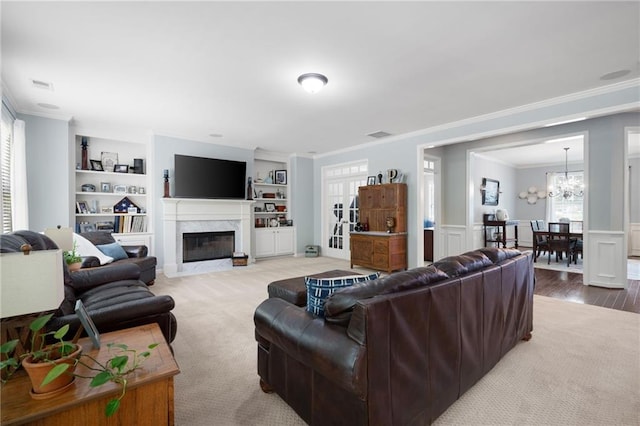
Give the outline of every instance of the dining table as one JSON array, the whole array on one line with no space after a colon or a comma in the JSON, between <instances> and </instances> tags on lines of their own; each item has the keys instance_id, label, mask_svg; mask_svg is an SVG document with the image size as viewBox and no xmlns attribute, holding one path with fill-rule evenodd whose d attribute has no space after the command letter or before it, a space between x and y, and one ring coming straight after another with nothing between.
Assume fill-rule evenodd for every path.
<instances>
[{"instance_id":1,"label":"dining table","mask_svg":"<svg viewBox=\"0 0 640 426\"><path fill-rule=\"evenodd\" d=\"M565 252L570 254L570 246L572 242L583 239L583 234L582 230L571 230L568 232L536 231L533 231L533 242L534 262L537 262L538 244L539 237L544 237L548 240L555 237L561 237L565 238L567 242L566 244L567 246ZM571 260L571 256L567 254L567 266L569 266Z\"/></svg>"}]
</instances>

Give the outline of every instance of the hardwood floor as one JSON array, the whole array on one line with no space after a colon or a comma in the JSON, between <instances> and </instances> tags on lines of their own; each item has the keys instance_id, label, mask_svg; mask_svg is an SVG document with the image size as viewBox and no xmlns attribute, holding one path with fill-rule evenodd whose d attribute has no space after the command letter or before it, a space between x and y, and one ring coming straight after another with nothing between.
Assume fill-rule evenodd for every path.
<instances>
[{"instance_id":1,"label":"hardwood floor","mask_svg":"<svg viewBox=\"0 0 640 426\"><path fill-rule=\"evenodd\" d=\"M640 280L628 280L629 284L627 289L608 289L592 286L587 286L583 285L582 274L540 269L535 268L536 281L534 294L570 301L636 313L640 313Z\"/></svg>"}]
</instances>

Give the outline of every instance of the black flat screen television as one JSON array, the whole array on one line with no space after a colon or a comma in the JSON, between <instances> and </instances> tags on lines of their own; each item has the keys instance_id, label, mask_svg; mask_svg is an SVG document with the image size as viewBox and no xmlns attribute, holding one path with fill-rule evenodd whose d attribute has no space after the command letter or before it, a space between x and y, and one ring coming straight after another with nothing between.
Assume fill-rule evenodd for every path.
<instances>
[{"instance_id":1,"label":"black flat screen television","mask_svg":"<svg viewBox=\"0 0 640 426\"><path fill-rule=\"evenodd\" d=\"M245 188L246 162L190 156L175 154L174 193L177 198L230 199L245 199Z\"/></svg>"}]
</instances>

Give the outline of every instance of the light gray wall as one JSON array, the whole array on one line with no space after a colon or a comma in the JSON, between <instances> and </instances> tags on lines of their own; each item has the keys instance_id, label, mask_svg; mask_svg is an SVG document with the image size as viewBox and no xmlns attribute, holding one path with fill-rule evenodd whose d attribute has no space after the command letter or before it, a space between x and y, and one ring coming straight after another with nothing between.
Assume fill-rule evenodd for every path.
<instances>
[{"instance_id":1,"label":"light gray wall","mask_svg":"<svg viewBox=\"0 0 640 426\"><path fill-rule=\"evenodd\" d=\"M629 190L630 198L630 223L640 223L640 157L639 157L629 159L630 171L630 192Z\"/></svg>"},{"instance_id":2,"label":"light gray wall","mask_svg":"<svg viewBox=\"0 0 640 426\"><path fill-rule=\"evenodd\" d=\"M294 225L296 229L296 253L300 254L304 253L305 246L309 244L314 244L314 235L313 231L314 225L313 193L311 189L313 186L313 159L297 156L293 156L290 162L291 166L290 175L291 207L290 216L294 221Z\"/></svg>"},{"instance_id":3,"label":"light gray wall","mask_svg":"<svg viewBox=\"0 0 640 426\"><path fill-rule=\"evenodd\" d=\"M564 165L551 165L541 167L518 169L516 172L517 192L527 191L529 187L534 186L540 190L546 191L546 172L564 172ZM546 208L547 198L543 199L538 199L535 204L529 204L526 199L518 199L515 204L516 205L514 219L526 221L541 219L545 220L546 214ZM581 162L580 164L571 164L570 170L583 170L584 166Z\"/></svg>"},{"instance_id":4,"label":"light gray wall","mask_svg":"<svg viewBox=\"0 0 640 426\"><path fill-rule=\"evenodd\" d=\"M162 217L163 209L162 199L164 194L163 170L169 169L170 193L173 197L174 181L174 155L176 154L205 157L247 162L247 176L253 176L254 150L238 148L182 139L159 135L155 135L152 140L153 146L153 161L156 177L158 184L154 185L155 191L153 195L154 235L154 241L155 253L158 260L158 265L164 265L163 250L164 238Z\"/></svg>"},{"instance_id":5,"label":"light gray wall","mask_svg":"<svg viewBox=\"0 0 640 426\"><path fill-rule=\"evenodd\" d=\"M25 121L28 195L29 211L29 229L36 231L43 231L47 228L59 225L64 226L73 226L70 220L71 199L76 197L71 191L70 180L71 174L75 169L75 165L71 163L69 148L69 121L46 118L23 114L18 114L17 118Z\"/></svg>"},{"instance_id":6,"label":"light gray wall","mask_svg":"<svg viewBox=\"0 0 640 426\"><path fill-rule=\"evenodd\" d=\"M492 160L485 157L475 156L473 160L474 167L472 169L472 180L475 186L474 191L476 195L473 200L473 209L474 215L473 222L478 223L482 223L483 219L483 214L489 214L494 213L498 209L502 209L507 211L510 218L515 219L515 199L514 194L517 194L516 177L517 172L515 168ZM483 178L490 178L499 181L500 192L497 206L482 205L482 195L479 190Z\"/></svg>"}]
</instances>

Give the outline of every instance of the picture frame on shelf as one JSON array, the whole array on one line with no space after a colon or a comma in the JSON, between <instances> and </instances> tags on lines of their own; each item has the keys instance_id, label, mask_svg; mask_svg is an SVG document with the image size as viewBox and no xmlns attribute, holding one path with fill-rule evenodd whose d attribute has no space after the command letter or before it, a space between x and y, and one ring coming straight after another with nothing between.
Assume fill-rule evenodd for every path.
<instances>
[{"instance_id":1,"label":"picture frame on shelf","mask_svg":"<svg viewBox=\"0 0 640 426\"><path fill-rule=\"evenodd\" d=\"M98 331L94 323L85 308L81 300L77 300L74 310L87 334L92 342L94 348L99 349L100 347L100 336Z\"/></svg>"},{"instance_id":2,"label":"picture frame on shelf","mask_svg":"<svg viewBox=\"0 0 640 426\"><path fill-rule=\"evenodd\" d=\"M115 184L117 185L113 185L113 192L116 194L127 194L127 186L125 185L119 184Z\"/></svg>"},{"instance_id":3,"label":"picture frame on shelf","mask_svg":"<svg viewBox=\"0 0 640 426\"><path fill-rule=\"evenodd\" d=\"M102 165L105 171L109 172L113 172L114 170L114 166L119 163L118 162L118 155L117 153L109 152L101 152L101 157Z\"/></svg>"},{"instance_id":4,"label":"picture frame on shelf","mask_svg":"<svg viewBox=\"0 0 640 426\"><path fill-rule=\"evenodd\" d=\"M111 183L109 182L101 182L101 192L108 193L112 192L111 187Z\"/></svg>"},{"instance_id":5,"label":"picture frame on shelf","mask_svg":"<svg viewBox=\"0 0 640 426\"><path fill-rule=\"evenodd\" d=\"M114 164L114 168L113 172L118 173L128 173L129 169L129 165L125 164L116 164L115 166Z\"/></svg>"},{"instance_id":6,"label":"picture frame on shelf","mask_svg":"<svg viewBox=\"0 0 640 426\"><path fill-rule=\"evenodd\" d=\"M367 181L367 185L375 185L376 183L376 176L368 176Z\"/></svg>"},{"instance_id":7,"label":"picture frame on shelf","mask_svg":"<svg viewBox=\"0 0 640 426\"><path fill-rule=\"evenodd\" d=\"M80 223L79 225L80 231L81 233L88 232L92 232L96 231L96 225L93 223Z\"/></svg>"},{"instance_id":8,"label":"picture frame on shelf","mask_svg":"<svg viewBox=\"0 0 640 426\"><path fill-rule=\"evenodd\" d=\"M82 214L88 214L89 212L89 210L88 205L86 201L77 201L76 204L77 213Z\"/></svg>"},{"instance_id":9,"label":"picture frame on shelf","mask_svg":"<svg viewBox=\"0 0 640 426\"><path fill-rule=\"evenodd\" d=\"M101 213L106 214L112 214L113 212L113 208L112 206L106 207L102 206L104 207L101 207Z\"/></svg>"},{"instance_id":10,"label":"picture frame on shelf","mask_svg":"<svg viewBox=\"0 0 640 426\"><path fill-rule=\"evenodd\" d=\"M146 190L145 187L141 186L138 189L138 193L143 195L146 194Z\"/></svg>"},{"instance_id":11,"label":"picture frame on shelf","mask_svg":"<svg viewBox=\"0 0 640 426\"><path fill-rule=\"evenodd\" d=\"M96 171L104 171L103 165L101 161L99 160L90 160L91 166L91 170Z\"/></svg>"},{"instance_id":12,"label":"picture frame on shelf","mask_svg":"<svg viewBox=\"0 0 640 426\"><path fill-rule=\"evenodd\" d=\"M264 203L264 207L266 212L274 212L276 211L276 207L275 203Z\"/></svg>"},{"instance_id":13,"label":"picture frame on shelf","mask_svg":"<svg viewBox=\"0 0 640 426\"><path fill-rule=\"evenodd\" d=\"M131 194L137 194L138 188L137 190L137 186L133 186L133 185L128 187L128 193Z\"/></svg>"},{"instance_id":14,"label":"picture frame on shelf","mask_svg":"<svg viewBox=\"0 0 640 426\"><path fill-rule=\"evenodd\" d=\"M275 175L274 179L275 179L274 183L277 184L286 185L287 183L287 171L285 170L275 170Z\"/></svg>"},{"instance_id":15,"label":"picture frame on shelf","mask_svg":"<svg viewBox=\"0 0 640 426\"><path fill-rule=\"evenodd\" d=\"M138 208L133 206L127 208L127 213L130 214L137 214L138 212Z\"/></svg>"}]
</instances>

